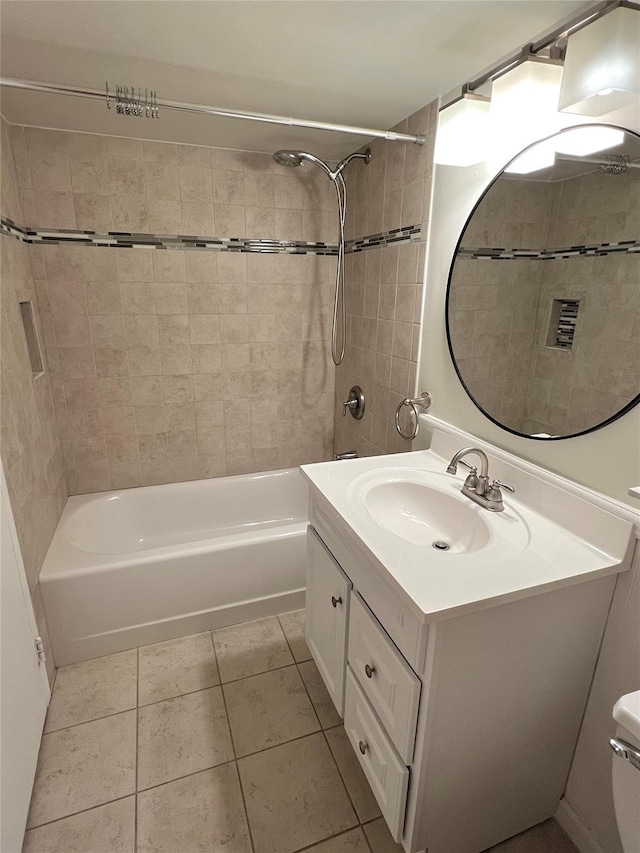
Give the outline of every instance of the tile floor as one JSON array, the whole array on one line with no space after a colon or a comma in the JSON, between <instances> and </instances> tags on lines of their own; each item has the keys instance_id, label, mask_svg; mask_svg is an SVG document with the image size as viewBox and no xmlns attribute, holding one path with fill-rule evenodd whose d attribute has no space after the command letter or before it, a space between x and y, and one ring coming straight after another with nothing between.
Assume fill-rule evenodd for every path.
<instances>
[{"instance_id":1,"label":"tile floor","mask_svg":"<svg viewBox=\"0 0 640 853\"><path fill-rule=\"evenodd\" d=\"M303 611L298 611L132 650L59 669L43 736L23 853L292 853L303 850L318 853L396 853L402 849L393 843L306 645L303 634ZM496 853L576 853L555 823L549 821L492 849Z\"/></svg>"}]
</instances>

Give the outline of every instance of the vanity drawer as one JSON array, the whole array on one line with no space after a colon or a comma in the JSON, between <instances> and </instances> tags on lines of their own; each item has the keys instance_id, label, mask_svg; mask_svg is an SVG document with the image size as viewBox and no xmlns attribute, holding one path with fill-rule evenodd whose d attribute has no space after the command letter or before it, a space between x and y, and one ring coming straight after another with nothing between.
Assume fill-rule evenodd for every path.
<instances>
[{"instance_id":1,"label":"vanity drawer","mask_svg":"<svg viewBox=\"0 0 640 853\"><path fill-rule=\"evenodd\" d=\"M347 667L344 727L393 837L396 842L400 842L403 828L409 777L409 770L401 760L359 686L349 666Z\"/></svg>"},{"instance_id":2,"label":"vanity drawer","mask_svg":"<svg viewBox=\"0 0 640 853\"><path fill-rule=\"evenodd\" d=\"M413 754L421 683L359 595L352 593L349 626L348 661L357 679L391 738L405 764L411 764Z\"/></svg>"}]
</instances>

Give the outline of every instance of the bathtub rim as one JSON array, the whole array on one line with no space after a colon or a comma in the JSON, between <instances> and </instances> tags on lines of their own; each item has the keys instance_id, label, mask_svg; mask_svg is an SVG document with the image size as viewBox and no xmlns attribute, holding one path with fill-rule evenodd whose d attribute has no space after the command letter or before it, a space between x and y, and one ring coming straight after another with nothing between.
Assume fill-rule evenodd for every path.
<instances>
[{"instance_id":1,"label":"bathtub rim","mask_svg":"<svg viewBox=\"0 0 640 853\"><path fill-rule=\"evenodd\" d=\"M257 540L270 540L287 535L293 535L306 527L308 520L308 506L306 502L299 519L283 519L282 523L223 535L196 539L187 539L182 542L118 553L87 551L78 547L68 538L65 527L77 512L88 505L114 497L134 492L142 498L148 494L177 492L176 500L181 493L205 483L223 491L229 481L235 483L272 478L276 479L284 476L288 478L299 477L306 491L307 487L299 468L286 468L269 471L244 474L114 490L69 496L66 502L43 561L40 573L40 581L56 579L149 562L158 561L171 555L186 556L241 546L242 542L246 543Z\"/></svg>"}]
</instances>

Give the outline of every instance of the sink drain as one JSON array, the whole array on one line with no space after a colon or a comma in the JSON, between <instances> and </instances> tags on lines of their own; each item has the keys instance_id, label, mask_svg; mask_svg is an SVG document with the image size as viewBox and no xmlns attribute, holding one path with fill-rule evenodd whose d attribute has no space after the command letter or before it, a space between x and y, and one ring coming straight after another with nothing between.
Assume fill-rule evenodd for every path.
<instances>
[{"instance_id":1,"label":"sink drain","mask_svg":"<svg viewBox=\"0 0 640 853\"><path fill-rule=\"evenodd\" d=\"M450 544L442 540L437 540L432 543L433 548L439 551L448 551L450 548Z\"/></svg>"}]
</instances>

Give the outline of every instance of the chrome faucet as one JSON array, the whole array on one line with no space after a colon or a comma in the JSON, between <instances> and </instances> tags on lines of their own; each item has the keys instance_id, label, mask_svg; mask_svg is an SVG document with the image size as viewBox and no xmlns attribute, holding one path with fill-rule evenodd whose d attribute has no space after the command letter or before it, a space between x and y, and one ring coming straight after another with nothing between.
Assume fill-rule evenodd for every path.
<instances>
[{"instance_id":1,"label":"chrome faucet","mask_svg":"<svg viewBox=\"0 0 640 853\"><path fill-rule=\"evenodd\" d=\"M462 464L470 470L461 490L462 494L489 511L498 512L505 510L501 489L515 493L515 488L496 479L489 483L488 468L488 459L486 454L483 450L473 447L468 447L462 449L455 454L447 467L447 473L456 474L458 465ZM462 461L463 457L471 453L477 454L481 463L480 474L477 473L477 467Z\"/></svg>"}]
</instances>

